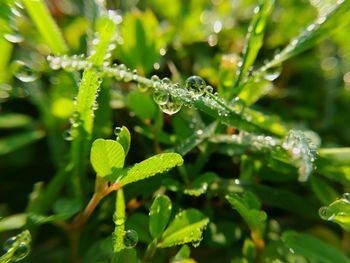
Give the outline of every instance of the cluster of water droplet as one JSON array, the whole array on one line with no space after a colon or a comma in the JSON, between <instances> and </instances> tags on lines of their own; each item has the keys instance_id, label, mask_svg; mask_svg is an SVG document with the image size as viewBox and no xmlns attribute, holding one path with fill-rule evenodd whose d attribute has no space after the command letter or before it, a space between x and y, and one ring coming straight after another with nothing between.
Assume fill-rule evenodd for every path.
<instances>
[{"instance_id":1,"label":"cluster of water droplet","mask_svg":"<svg viewBox=\"0 0 350 263\"><path fill-rule=\"evenodd\" d=\"M319 210L319 214L322 219L329 221L335 221L335 222L340 224L340 225L348 223L350 218L350 193L344 193L342 197L336 200L328 206L321 207Z\"/></svg>"},{"instance_id":2,"label":"cluster of water droplet","mask_svg":"<svg viewBox=\"0 0 350 263\"><path fill-rule=\"evenodd\" d=\"M240 131L239 134L227 135L221 135L216 137L215 140L217 142L233 143L236 144L249 146L255 150L261 151L266 150L271 150L272 147L276 147L280 144L279 140L270 136L256 135L250 133L245 131Z\"/></svg>"},{"instance_id":3,"label":"cluster of water droplet","mask_svg":"<svg viewBox=\"0 0 350 263\"><path fill-rule=\"evenodd\" d=\"M52 56L50 54L47 58L48 63L49 61L49 66L54 70L63 69L66 71L71 72L81 70L92 67L92 63L87 61L83 53L82 55L77 55L69 56L65 55L61 56Z\"/></svg>"},{"instance_id":4,"label":"cluster of water droplet","mask_svg":"<svg viewBox=\"0 0 350 263\"><path fill-rule=\"evenodd\" d=\"M22 12L23 8L22 4L18 1L5 1L4 5L9 5L8 7L10 11L11 12L4 12L3 14L4 16L9 16L7 17L9 24L9 28L5 33L4 31L3 37L8 41L12 43L19 43L23 41L23 38L20 33L18 33L17 23L19 18L22 16ZM3 18L6 19L5 17Z\"/></svg>"},{"instance_id":5,"label":"cluster of water droplet","mask_svg":"<svg viewBox=\"0 0 350 263\"><path fill-rule=\"evenodd\" d=\"M17 262L21 260L27 256L29 254L30 250L30 246L31 238L30 234L28 230L26 230L16 236L12 237L11 237L6 241L4 245L4 249L9 255L9 261L5 261L8 262Z\"/></svg>"},{"instance_id":6,"label":"cluster of water droplet","mask_svg":"<svg viewBox=\"0 0 350 263\"><path fill-rule=\"evenodd\" d=\"M173 114L179 111L183 105L190 107L198 100L201 99L205 104L209 105L217 110L219 104L215 104L215 100L204 95L212 94L213 88L205 83L205 82L201 77L197 76L192 76L188 78L185 82L184 88L178 84L174 84L167 78L160 80L158 76L152 76L151 80L153 84L152 85L154 90L153 97L155 101L160 107L162 111L168 114Z\"/></svg>"},{"instance_id":7,"label":"cluster of water droplet","mask_svg":"<svg viewBox=\"0 0 350 263\"><path fill-rule=\"evenodd\" d=\"M177 113L181 108L183 104L183 101L179 98L170 94L170 90L173 89L179 89L179 85L177 84L172 84L169 78L163 78L161 81L158 76L154 75L151 79L153 83L153 97L154 101L158 104L161 110L165 113L171 115Z\"/></svg>"},{"instance_id":8,"label":"cluster of water droplet","mask_svg":"<svg viewBox=\"0 0 350 263\"><path fill-rule=\"evenodd\" d=\"M316 156L315 146L311 142L309 138L307 138L303 132L298 130L291 130L284 139L282 146L288 153L294 163L297 165L298 169L299 176L298 180L302 182L307 181L309 176L314 169L314 163Z\"/></svg>"},{"instance_id":9,"label":"cluster of water droplet","mask_svg":"<svg viewBox=\"0 0 350 263\"><path fill-rule=\"evenodd\" d=\"M78 129L83 123L80 117L80 114L76 111L74 111L71 116L69 120L71 126L66 130L63 136L66 141L72 141L77 134L77 131ZM76 102L76 100L73 101Z\"/></svg>"},{"instance_id":10,"label":"cluster of water droplet","mask_svg":"<svg viewBox=\"0 0 350 263\"><path fill-rule=\"evenodd\" d=\"M131 69L127 68L127 66L123 64L113 64L112 67L105 66L102 70L106 75L110 77L114 77L116 80L125 82L129 82L133 80L137 80L138 74L137 76L137 71L135 70L132 71ZM147 87L144 88L147 89Z\"/></svg>"}]
</instances>

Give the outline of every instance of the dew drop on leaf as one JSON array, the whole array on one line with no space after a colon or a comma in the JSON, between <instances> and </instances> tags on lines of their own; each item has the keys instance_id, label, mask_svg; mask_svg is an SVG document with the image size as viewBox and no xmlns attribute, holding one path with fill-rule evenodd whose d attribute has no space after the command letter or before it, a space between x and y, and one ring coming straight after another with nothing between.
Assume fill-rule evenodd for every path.
<instances>
[{"instance_id":1,"label":"dew drop on leaf","mask_svg":"<svg viewBox=\"0 0 350 263\"><path fill-rule=\"evenodd\" d=\"M328 218L328 209L325 205L323 208L322 206L319 210L319 215L322 219L327 220L328 220L329 216Z\"/></svg>"},{"instance_id":2,"label":"dew drop on leaf","mask_svg":"<svg viewBox=\"0 0 350 263\"><path fill-rule=\"evenodd\" d=\"M342 197L346 202L350 202L350 193L344 193Z\"/></svg>"},{"instance_id":3,"label":"dew drop on leaf","mask_svg":"<svg viewBox=\"0 0 350 263\"><path fill-rule=\"evenodd\" d=\"M192 76L188 78L187 78L185 82L185 86L187 90L188 90L192 93L198 95L202 95L205 91L206 87L206 83L201 77L197 76Z\"/></svg>"},{"instance_id":4,"label":"dew drop on leaf","mask_svg":"<svg viewBox=\"0 0 350 263\"><path fill-rule=\"evenodd\" d=\"M208 84L205 88L205 93L207 94L211 94L213 91L213 87L209 85Z\"/></svg>"},{"instance_id":5,"label":"dew drop on leaf","mask_svg":"<svg viewBox=\"0 0 350 263\"><path fill-rule=\"evenodd\" d=\"M64 139L64 140L68 141L72 141L73 139L72 133L71 129L67 129L64 133L63 135Z\"/></svg>"},{"instance_id":6,"label":"dew drop on leaf","mask_svg":"<svg viewBox=\"0 0 350 263\"><path fill-rule=\"evenodd\" d=\"M142 92L146 92L148 89L148 85L147 85L143 83L140 83L140 81L137 85L138 90Z\"/></svg>"},{"instance_id":7,"label":"dew drop on leaf","mask_svg":"<svg viewBox=\"0 0 350 263\"><path fill-rule=\"evenodd\" d=\"M281 67L277 67L270 69L265 72L264 79L268 81L273 81L275 80L280 76L281 72Z\"/></svg>"},{"instance_id":8,"label":"dew drop on leaf","mask_svg":"<svg viewBox=\"0 0 350 263\"><path fill-rule=\"evenodd\" d=\"M155 90L153 93L153 98L156 103L161 106L161 105L165 105L168 101L169 97L169 94L161 90Z\"/></svg>"},{"instance_id":9,"label":"dew drop on leaf","mask_svg":"<svg viewBox=\"0 0 350 263\"><path fill-rule=\"evenodd\" d=\"M119 134L122 130L122 128L117 126L117 127L114 128L114 134L117 136L119 136Z\"/></svg>"},{"instance_id":10,"label":"dew drop on leaf","mask_svg":"<svg viewBox=\"0 0 350 263\"><path fill-rule=\"evenodd\" d=\"M4 244L4 249L6 250L10 250L14 245L17 239L16 237L11 237L9 238L8 238Z\"/></svg>"},{"instance_id":11,"label":"dew drop on leaf","mask_svg":"<svg viewBox=\"0 0 350 263\"><path fill-rule=\"evenodd\" d=\"M197 247L200 245L201 240L195 240L193 241L192 242L192 246L196 248Z\"/></svg>"},{"instance_id":12,"label":"dew drop on leaf","mask_svg":"<svg viewBox=\"0 0 350 263\"><path fill-rule=\"evenodd\" d=\"M160 105L161 110L165 113L171 115L177 113L181 108L183 104L183 102L179 99L175 97L171 96L170 96L166 104Z\"/></svg>"},{"instance_id":13,"label":"dew drop on leaf","mask_svg":"<svg viewBox=\"0 0 350 263\"><path fill-rule=\"evenodd\" d=\"M138 242L138 235L136 231L131 229L126 231L123 240L124 244L126 248L131 248L135 247Z\"/></svg>"},{"instance_id":14,"label":"dew drop on leaf","mask_svg":"<svg viewBox=\"0 0 350 263\"><path fill-rule=\"evenodd\" d=\"M14 33L12 34L4 34L3 37L7 40L12 43L19 43L23 41L23 37L21 35Z\"/></svg>"},{"instance_id":15,"label":"dew drop on leaf","mask_svg":"<svg viewBox=\"0 0 350 263\"><path fill-rule=\"evenodd\" d=\"M21 260L27 256L29 254L30 250L27 244L23 242L19 244L15 252L14 253L13 257L13 261L16 262Z\"/></svg>"},{"instance_id":16,"label":"dew drop on leaf","mask_svg":"<svg viewBox=\"0 0 350 263\"><path fill-rule=\"evenodd\" d=\"M31 82L35 81L38 77L38 74L30 67L25 63L23 61L17 60L16 60L13 65L13 73L16 78L23 82Z\"/></svg>"}]
</instances>

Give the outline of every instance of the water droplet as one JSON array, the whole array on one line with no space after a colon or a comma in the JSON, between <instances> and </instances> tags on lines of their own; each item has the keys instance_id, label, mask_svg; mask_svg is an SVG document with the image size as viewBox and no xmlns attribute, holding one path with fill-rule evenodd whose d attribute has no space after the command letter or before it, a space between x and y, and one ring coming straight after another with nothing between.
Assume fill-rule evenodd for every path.
<instances>
[{"instance_id":1,"label":"water droplet","mask_svg":"<svg viewBox=\"0 0 350 263\"><path fill-rule=\"evenodd\" d=\"M342 197L345 201L350 202L350 193L344 193Z\"/></svg>"},{"instance_id":2,"label":"water droplet","mask_svg":"<svg viewBox=\"0 0 350 263\"><path fill-rule=\"evenodd\" d=\"M160 79L157 75L153 75L151 78L152 81L155 82L159 82L160 80Z\"/></svg>"},{"instance_id":3,"label":"water droplet","mask_svg":"<svg viewBox=\"0 0 350 263\"><path fill-rule=\"evenodd\" d=\"M164 105L168 102L169 98L169 94L161 90L155 90L153 93L153 98L155 102L159 105Z\"/></svg>"},{"instance_id":4,"label":"water droplet","mask_svg":"<svg viewBox=\"0 0 350 263\"><path fill-rule=\"evenodd\" d=\"M160 68L160 64L156 62L156 63L153 64L153 68L156 70L159 70Z\"/></svg>"},{"instance_id":5,"label":"water droplet","mask_svg":"<svg viewBox=\"0 0 350 263\"><path fill-rule=\"evenodd\" d=\"M120 80L124 79L125 76L127 72L127 67L123 64L121 64L117 66L118 72L116 73L118 73L116 77L118 79L116 80Z\"/></svg>"},{"instance_id":6,"label":"water droplet","mask_svg":"<svg viewBox=\"0 0 350 263\"><path fill-rule=\"evenodd\" d=\"M64 133L63 138L64 136L64 140L68 141L72 141L73 139L72 133L71 129L67 129Z\"/></svg>"},{"instance_id":7,"label":"water droplet","mask_svg":"<svg viewBox=\"0 0 350 263\"><path fill-rule=\"evenodd\" d=\"M133 80L133 75L130 71L130 69L126 69L125 74L123 78L124 81L127 82L131 82L129 81Z\"/></svg>"},{"instance_id":8,"label":"water droplet","mask_svg":"<svg viewBox=\"0 0 350 263\"><path fill-rule=\"evenodd\" d=\"M114 128L114 133L116 136L120 136L119 135L122 130L122 128L117 126L117 127Z\"/></svg>"},{"instance_id":9,"label":"water droplet","mask_svg":"<svg viewBox=\"0 0 350 263\"><path fill-rule=\"evenodd\" d=\"M222 22L220 20L216 20L214 23L213 27L213 31L216 33L219 33L222 29Z\"/></svg>"},{"instance_id":10,"label":"water droplet","mask_svg":"<svg viewBox=\"0 0 350 263\"><path fill-rule=\"evenodd\" d=\"M16 60L13 64L13 72L16 78L23 82L31 82L35 81L38 77L38 75L32 68L27 65L22 61L18 60Z\"/></svg>"},{"instance_id":11,"label":"water droplet","mask_svg":"<svg viewBox=\"0 0 350 263\"><path fill-rule=\"evenodd\" d=\"M245 106L244 102L238 97L235 97L233 103L233 108L236 113L240 114L243 110Z\"/></svg>"},{"instance_id":12,"label":"water droplet","mask_svg":"<svg viewBox=\"0 0 350 263\"><path fill-rule=\"evenodd\" d=\"M196 76L192 76L188 78L187 78L185 82L185 86L190 92L191 93L198 95L202 95L205 92L206 84L202 77Z\"/></svg>"},{"instance_id":13,"label":"water droplet","mask_svg":"<svg viewBox=\"0 0 350 263\"><path fill-rule=\"evenodd\" d=\"M281 67L277 67L270 69L265 72L264 79L269 81L273 81L277 79L280 76L281 72Z\"/></svg>"},{"instance_id":14,"label":"water droplet","mask_svg":"<svg viewBox=\"0 0 350 263\"><path fill-rule=\"evenodd\" d=\"M210 34L208 38L208 42L209 46L213 47L213 46L217 45L218 39L216 34Z\"/></svg>"},{"instance_id":15,"label":"water droplet","mask_svg":"<svg viewBox=\"0 0 350 263\"><path fill-rule=\"evenodd\" d=\"M183 104L183 102L179 99L175 97L171 96L169 96L169 98L166 104L160 105L161 110L165 113L171 115L177 113L181 108Z\"/></svg>"},{"instance_id":16,"label":"water droplet","mask_svg":"<svg viewBox=\"0 0 350 263\"><path fill-rule=\"evenodd\" d=\"M27 244L23 242L21 242L17 248L13 255L13 261L16 262L21 260L27 256L29 254L30 250Z\"/></svg>"},{"instance_id":17,"label":"water droplet","mask_svg":"<svg viewBox=\"0 0 350 263\"><path fill-rule=\"evenodd\" d=\"M201 241L202 240L196 240L192 241L192 246L196 248L197 247L200 245Z\"/></svg>"},{"instance_id":18,"label":"water droplet","mask_svg":"<svg viewBox=\"0 0 350 263\"><path fill-rule=\"evenodd\" d=\"M7 40L12 43L19 43L23 41L23 37L21 35L14 33L12 34L4 34L3 37Z\"/></svg>"},{"instance_id":19,"label":"water droplet","mask_svg":"<svg viewBox=\"0 0 350 263\"><path fill-rule=\"evenodd\" d=\"M15 236L13 237L8 238L4 244L5 251L6 250L10 250L14 245L17 239Z\"/></svg>"},{"instance_id":20,"label":"water droplet","mask_svg":"<svg viewBox=\"0 0 350 263\"><path fill-rule=\"evenodd\" d=\"M137 85L138 90L142 92L146 92L148 89L148 85L144 83L139 82Z\"/></svg>"},{"instance_id":21,"label":"water droplet","mask_svg":"<svg viewBox=\"0 0 350 263\"><path fill-rule=\"evenodd\" d=\"M167 51L166 50L165 48L161 48L160 51L160 55L163 56L165 55Z\"/></svg>"},{"instance_id":22,"label":"water droplet","mask_svg":"<svg viewBox=\"0 0 350 263\"><path fill-rule=\"evenodd\" d=\"M329 216L328 215L328 207L324 206L325 207L321 207L319 210L319 215L322 219L327 220L328 220Z\"/></svg>"},{"instance_id":23,"label":"water droplet","mask_svg":"<svg viewBox=\"0 0 350 263\"><path fill-rule=\"evenodd\" d=\"M129 231L128 229L125 233L123 240L125 247L130 249L131 248L135 247L138 241L138 235L136 231L131 229Z\"/></svg>"},{"instance_id":24,"label":"water droplet","mask_svg":"<svg viewBox=\"0 0 350 263\"><path fill-rule=\"evenodd\" d=\"M207 94L211 94L213 91L213 87L209 85L208 84L205 88L205 93Z\"/></svg>"}]
</instances>

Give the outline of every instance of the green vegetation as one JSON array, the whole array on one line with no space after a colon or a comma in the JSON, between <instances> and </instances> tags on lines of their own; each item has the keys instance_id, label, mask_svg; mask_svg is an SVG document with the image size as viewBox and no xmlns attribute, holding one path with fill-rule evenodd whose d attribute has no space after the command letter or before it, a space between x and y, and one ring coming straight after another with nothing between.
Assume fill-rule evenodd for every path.
<instances>
[{"instance_id":1,"label":"green vegetation","mask_svg":"<svg viewBox=\"0 0 350 263\"><path fill-rule=\"evenodd\" d=\"M77 1L3 0L0 4L0 179L0 227L2 248L0 262L180 262L283 263L306 262L315 263L350 262L350 118L350 66L349 29L350 1L205 0L177 1L153 0L127 1Z\"/></svg>"}]
</instances>

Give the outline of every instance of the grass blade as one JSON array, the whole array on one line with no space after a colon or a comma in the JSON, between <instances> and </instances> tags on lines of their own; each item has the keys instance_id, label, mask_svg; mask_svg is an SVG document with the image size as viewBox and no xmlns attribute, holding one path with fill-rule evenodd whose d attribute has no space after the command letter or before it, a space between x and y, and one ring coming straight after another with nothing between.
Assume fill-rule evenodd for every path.
<instances>
[{"instance_id":1,"label":"grass blade","mask_svg":"<svg viewBox=\"0 0 350 263\"><path fill-rule=\"evenodd\" d=\"M233 88L234 89L231 98L235 95L239 93L236 89L239 85L242 79L247 73L249 69L253 64L263 43L264 34L265 30L266 22L273 8L274 4L274 0L266 0L254 10L255 14L250 24L248 29L248 33L246 37L242 60L241 61L239 67L237 71L237 76Z\"/></svg>"},{"instance_id":2,"label":"grass blade","mask_svg":"<svg viewBox=\"0 0 350 263\"><path fill-rule=\"evenodd\" d=\"M27 11L38 29L38 30L51 50L53 54L57 55L67 53L67 47L60 31L43 0L23 0L23 3Z\"/></svg>"}]
</instances>

